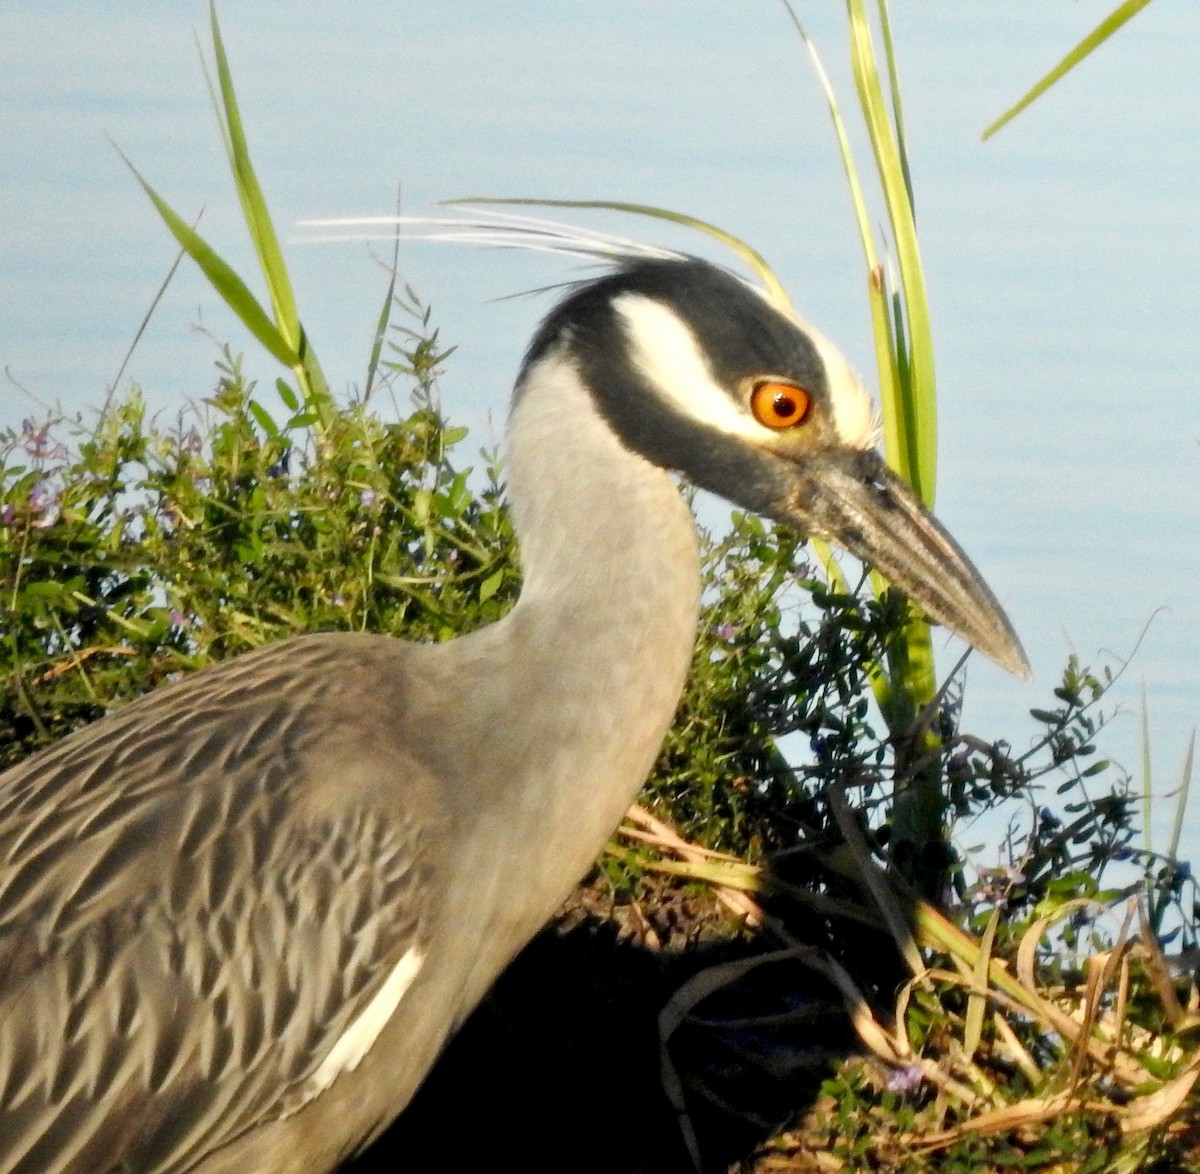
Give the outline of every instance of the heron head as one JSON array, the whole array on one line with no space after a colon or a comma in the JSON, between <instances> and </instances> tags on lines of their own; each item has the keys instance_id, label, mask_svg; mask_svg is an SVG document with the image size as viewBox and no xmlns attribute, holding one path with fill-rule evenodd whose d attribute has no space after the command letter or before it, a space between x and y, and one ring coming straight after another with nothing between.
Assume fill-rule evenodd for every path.
<instances>
[{"instance_id":1,"label":"heron head","mask_svg":"<svg viewBox=\"0 0 1200 1174\"><path fill-rule=\"evenodd\" d=\"M841 354L813 328L786 313L729 272L697 259L637 260L571 294L548 318L531 346L529 362L556 346L564 347L603 415L628 446L660 466L679 471L697 485L806 534L837 543L879 571L923 609L1007 669L1027 677L1029 665L1006 615L971 562L906 483L887 467L876 450L878 426L868 393Z\"/></svg>"}]
</instances>

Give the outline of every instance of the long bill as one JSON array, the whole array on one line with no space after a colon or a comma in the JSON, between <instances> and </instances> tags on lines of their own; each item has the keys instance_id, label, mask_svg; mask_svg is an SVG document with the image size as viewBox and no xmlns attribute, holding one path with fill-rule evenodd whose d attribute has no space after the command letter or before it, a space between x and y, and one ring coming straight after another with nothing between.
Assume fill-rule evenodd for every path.
<instances>
[{"instance_id":1,"label":"long bill","mask_svg":"<svg viewBox=\"0 0 1200 1174\"><path fill-rule=\"evenodd\" d=\"M932 619L942 623L1007 670L1027 680L1031 675L1026 657L1015 631L991 590L966 555L905 482L890 470L875 451L837 449L791 464L787 474L788 485L778 508L778 519L814 536L837 543L883 574L894 585L906 593Z\"/></svg>"}]
</instances>

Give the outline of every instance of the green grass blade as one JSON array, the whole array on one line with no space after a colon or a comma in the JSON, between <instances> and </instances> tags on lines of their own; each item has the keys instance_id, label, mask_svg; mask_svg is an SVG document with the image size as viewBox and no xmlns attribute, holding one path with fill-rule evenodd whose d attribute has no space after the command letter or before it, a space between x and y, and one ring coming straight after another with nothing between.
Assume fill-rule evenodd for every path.
<instances>
[{"instance_id":1,"label":"green grass blade","mask_svg":"<svg viewBox=\"0 0 1200 1174\"><path fill-rule=\"evenodd\" d=\"M841 111L831 83L815 45L788 0L784 0L784 7L807 51L828 105L850 191L868 270L875 271L879 267L870 220Z\"/></svg>"},{"instance_id":2,"label":"green grass blade","mask_svg":"<svg viewBox=\"0 0 1200 1174\"><path fill-rule=\"evenodd\" d=\"M366 381L363 397L363 403L369 401L377 374L393 305L399 262L401 198L398 193L397 204L397 215L390 278L384 301L377 320L368 364Z\"/></svg>"},{"instance_id":3,"label":"green grass blade","mask_svg":"<svg viewBox=\"0 0 1200 1174\"><path fill-rule=\"evenodd\" d=\"M895 325L889 304L885 274L881 265L868 272L868 299L879 380L879 391L885 455L889 465L908 478L902 438L902 420L903 386L897 361Z\"/></svg>"},{"instance_id":4,"label":"green grass blade","mask_svg":"<svg viewBox=\"0 0 1200 1174\"><path fill-rule=\"evenodd\" d=\"M1146 6L1151 0L1126 0L1077 44L1066 56L1011 107L985 129L981 138L986 141L1045 92Z\"/></svg>"},{"instance_id":5,"label":"green grass blade","mask_svg":"<svg viewBox=\"0 0 1200 1174\"><path fill-rule=\"evenodd\" d=\"M906 389L911 385L911 367L900 302L889 297L889 284L877 254L869 216L840 107L818 51L788 0L783 5L811 60L828 105L852 199L868 272L868 299L876 357L884 430L884 447L889 463L912 482L914 477L904 437L912 430ZM904 728L920 706L913 702L913 688L906 683L912 673L921 683L915 691L926 700L936 687L928 626L917 621L909 632L906 648L891 652L888 675L879 674L872 679L876 697L892 728ZM891 72L894 109L898 109L898 75L893 67ZM877 595L884 589L884 579L873 573L872 582ZM901 155L906 197L908 192L907 165ZM890 26L886 32L890 55Z\"/></svg>"},{"instance_id":6,"label":"green grass blade","mask_svg":"<svg viewBox=\"0 0 1200 1174\"><path fill-rule=\"evenodd\" d=\"M300 364L301 358L279 331L270 317L238 275L162 198L118 148L119 154L149 198L179 244L199 267L215 290L260 344L282 363L293 368Z\"/></svg>"},{"instance_id":7,"label":"green grass blade","mask_svg":"<svg viewBox=\"0 0 1200 1174\"><path fill-rule=\"evenodd\" d=\"M784 7L807 51L828 105L850 193L868 272L868 301L871 318L884 431L884 448L889 464L903 472L901 438L896 408L902 398L896 361L893 326L889 311L884 271L878 260L871 223L840 106L818 51L788 0L784 0Z\"/></svg>"},{"instance_id":8,"label":"green grass blade","mask_svg":"<svg viewBox=\"0 0 1200 1174\"><path fill-rule=\"evenodd\" d=\"M255 172L252 165L228 60L221 37L215 3L210 5L211 31L223 114L222 129L238 196L242 206L244 218L265 278L280 330L290 341L294 349L299 350L300 330L295 300L278 240Z\"/></svg>"},{"instance_id":9,"label":"green grass blade","mask_svg":"<svg viewBox=\"0 0 1200 1174\"><path fill-rule=\"evenodd\" d=\"M764 258L746 242L713 224L685 214L653 206L619 201L542 199L522 197L505 198L497 197L466 197L444 201L448 204L525 206L613 211L644 216L677 224L700 232L723 244L748 265L763 283L770 297L778 304L791 310L791 303L784 287Z\"/></svg>"},{"instance_id":10,"label":"green grass blade","mask_svg":"<svg viewBox=\"0 0 1200 1174\"><path fill-rule=\"evenodd\" d=\"M1176 806L1168 854L1169 859L1174 862L1178 859L1178 851L1194 767L1196 735L1194 728L1190 735L1176 801Z\"/></svg>"},{"instance_id":11,"label":"green grass blade","mask_svg":"<svg viewBox=\"0 0 1200 1174\"><path fill-rule=\"evenodd\" d=\"M117 371L109 386L99 417L101 427L108 414L118 388L130 361L151 320L185 256L187 252L181 248L177 253L166 275L156 291L136 330ZM194 231L199 218L190 226Z\"/></svg>"},{"instance_id":12,"label":"green grass blade","mask_svg":"<svg viewBox=\"0 0 1200 1174\"><path fill-rule=\"evenodd\" d=\"M974 988L968 996L964 1022L962 1048L964 1057L968 1063L973 1060L981 1041L985 1015L988 1007L988 997L980 992L990 990L989 976L993 957L993 949L996 932L1000 922L1002 907L998 904L989 916L984 932L979 942L978 955L972 969Z\"/></svg>"},{"instance_id":13,"label":"green grass blade","mask_svg":"<svg viewBox=\"0 0 1200 1174\"><path fill-rule=\"evenodd\" d=\"M905 144L906 140L904 128L903 108L897 61L891 29L889 8L886 0L876 0L888 71L890 98L902 171L904 175L909 202L915 207L911 177Z\"/></svg>"},{"instance_id":14,"label":"green grass blade","mask_svg":"<svg viewBox=\"0 0 1200 1174\"><path fill-rule=\"evenodd\" d=\"M899 274L904 297L911 373L908 385L901 385L900 403L893 405L900 417L898 467L928 506L934 503L936 476L936 392L931 325L906 169L881 88L864 0L849 0L853 74L876 161L898 255Z\"/></svg>"},{"instance_id":15,"label":"green grass blade","mask_svg":"<svg viewBox=\"0 0 1200 1174\"><path fill-rule=\"evenodd\" d=\"M899 289L889 302L887 290L898 282L886 280L882 267L876 268L872 294L872 314L877 348L887 346L890 379L880 381L888 460L932 506L936 477L936 400L932 334L910 191L910 181L899 121L893 126L880 82L864 0L849 0L853 75L869 135L898 253ZM929 625L915 618L908 626L904 643L891 651L888 696L889 720L901 729L936 692L936 676ZM890 86L894 101L898 101L899 85L886 9L881 0L880 6L888 51Z\"/></svg>"},{"instance_id":16,"label":"green grass blade","mask_svg":"<svg viewBox=\"0 0 1200 1174\"><path fill-rule=\"evenodd\" d=\"M915 222L910 174L904 143L898 71L885 0L877 0L889 79L890 103L884 97L865 0L847 0L853 77L889 217L898 273L877 263L871 269L871 308L880 365L885 448L888 460L929 506L933 503L936 480L936 390L931 326ZM937 737L916 720L938 691L930 628L924 620L914 615L887 652L887 676L872 682L888 727L899 737L897 768L917 767L896 795L892 811L894 845L901 870L932 896L940 893L944 868L935 862L942 839L946 805L941 774L936 766L918 767L922 761L936 763ZM872 576L877 595L883 587L881 578Z\"/></svg>"},{"instance_id":17,"label":"green grass blade","mask_svg":"<svg viewBox=\"0 0 1200 1174\"><path fill-rule=\"evenodd\" d=\"M293 291L283 254L266 202L251 161L227 55L223 44L214 0L210 5L210 19L220 101L214 103L243 215L270 296L277 328L299 358L295 373L312 407L324 422L331 413L330 393L321 368L300 321Z\"/></svg>"}]
</instances>

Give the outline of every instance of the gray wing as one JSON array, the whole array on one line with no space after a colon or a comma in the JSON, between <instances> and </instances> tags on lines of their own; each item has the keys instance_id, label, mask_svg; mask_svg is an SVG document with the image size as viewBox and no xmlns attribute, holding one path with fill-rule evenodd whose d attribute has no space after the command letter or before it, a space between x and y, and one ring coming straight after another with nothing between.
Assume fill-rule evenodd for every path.
<instances>
[{"instance_id":1,"label":"gray wing","mask_svg":"<svg viewBox=\"0 0 1200 1174\"><path fill-rule=\"evenodd\" d=\"M392 697L377 697L386 679L394 691L396 643L327 636L285 642L161 690L0 777L0 1168L17 1172L115 1169L123 1156L128 1169L182 1170L256 1124L289 1115L318 1093L320 1063L409 948L420 944L427 910L428 862L438 834L431 782L402 748ZM353 737L349 727L375 726L378 738ZM400 788L402 803L383 801Z\"/></svg>"}]
</instances>

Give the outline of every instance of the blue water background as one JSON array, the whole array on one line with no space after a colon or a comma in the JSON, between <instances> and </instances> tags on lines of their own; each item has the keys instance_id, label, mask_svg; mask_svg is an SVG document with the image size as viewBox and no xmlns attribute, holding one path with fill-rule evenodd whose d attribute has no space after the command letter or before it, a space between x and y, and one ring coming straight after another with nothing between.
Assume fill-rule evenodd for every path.
<instances>
[{"instance_id":1,"label":"blue water background","mask_svg":"<svg viewBox=\"0 0 1200 1174\"><path fill-rule=\"evenodd\" d=\"M897 3L894 18L923 252L934 316L941 412L938 513L989 577L1026 642L1037 680L1027 686L980 662L971 667L966 726L1023 745L1037 731L1025 711L1046 703L1069 651L1096 665L1141 649L1111 701L1124 710L1101 740L1103 751L1137 767L1139 688L1148 694L1155 779L1154 844L1165 848L1175 782L1200 711L1200 102L1194 61L1200 6L1158 0L1053 93L984 146L979 131L1112 6L1020 0L990 5ZM824 103L801 47L774 3L557 0L517 3L226 3L221 15L255 160L277 222L289 232L301 217L390 212L400 183L409 210L463 194L624 198L673 207L719 223L756 244L785 279L798 305L874 381L861 252ZM110 136L185 216L204 210L202 230L241 272L253 270L192 39L208 42L206 8L196 2L46 0L0 8L0 426L16 424L44 403L86 412L99 404L173 255L172 243L105 137ZM409 245L403 274L432 306L445 341L459 346L442 383L445 407L482 445L496 437L519 354L546 299L502 297L573 273L561 260ZM213 387L218 338L248 351L250 369L266 384L276 375L189 266L182 267L125 372L169 418ZM386 279L366 245L288 246L303 317L335 388L360 385ZM848 107L852 106L843 5L811 0L798 6ZM1200 797L1188 819L1182 854L1200 855ZM869 171L869 149L856 133L861 167Z\"/></svg>"}]
</instances>

